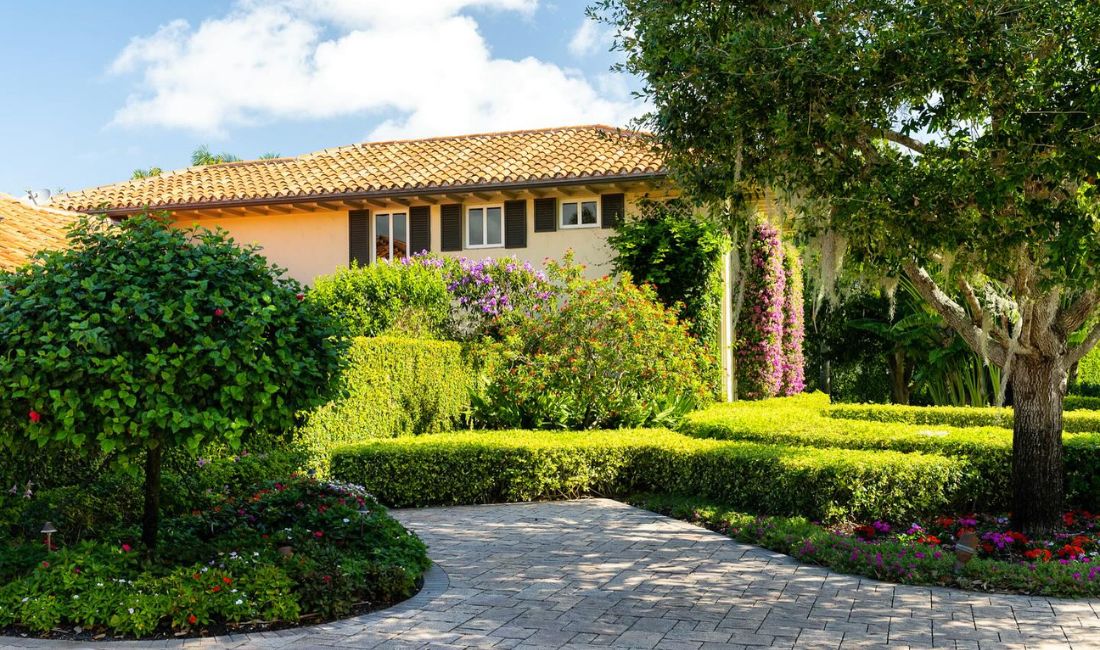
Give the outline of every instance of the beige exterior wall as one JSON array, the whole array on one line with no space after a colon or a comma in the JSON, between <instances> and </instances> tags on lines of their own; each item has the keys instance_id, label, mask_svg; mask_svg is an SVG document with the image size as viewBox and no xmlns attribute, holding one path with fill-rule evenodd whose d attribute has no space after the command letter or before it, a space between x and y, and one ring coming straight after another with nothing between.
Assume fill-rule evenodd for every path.
<instances>
[{"instance_id":1,"label":"beige exterior wall","mask_svg":"<svg viewBox=\"0 0 1100 650\"><path fill-rule=\"evenodd\" d=\"M306 284L311 284L317 276L329 274L349 263L348 211L314 211L289 214L276 214L253 216L222 216L193 219L180 218L176 222L182 225L197 223L209 228L220 227L229 232L239 244L257 244L269 260L288 271L288 275ZM475 259L513 257L540 267L547 258L560 259L567 250L573 250L576 262L585 264L588 277L597 277L611 273L611 261L615 253L607 243L607 238L613 231L599 226L558 230L554 232L534 232L534 198L527 198L527 247L510 249L502 247L465 249L460 252L440 253L445 255ZM439 254L441 248L440 205L431 205L431 249ZM626 211L628 217L634 214L637 201L644 196L655 198L668 195L662 191L626 193ZM559 202L573 200L600 199L595 195L579 194L571 195L559 194ZM480 204L503 205L503 197L498 200L484 201L470 197L464 204L466 208ZM394 211L408 212L408 208L395 206L389 209L370 209L371 213Z\"/></svg>"}]
</instances>

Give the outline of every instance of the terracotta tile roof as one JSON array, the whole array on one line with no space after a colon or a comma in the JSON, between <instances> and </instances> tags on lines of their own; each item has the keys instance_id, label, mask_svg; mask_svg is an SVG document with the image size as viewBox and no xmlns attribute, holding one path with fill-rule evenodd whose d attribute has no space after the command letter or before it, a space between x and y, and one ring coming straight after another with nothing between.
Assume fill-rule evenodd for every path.
<instances>
[{"instance_id":1,"label":"terracotta tile roof","mask_svg":"<svg viewBox=\"0 0 1100 650\"><path fill-rule=\"evenodd\" d=\"M27 262L32 255L40 250L57 249L63 247L66 242L65 236L67 227L82 215L28 204L5 194L0 194L0 269L12 270Z\"/></svg>"},{"instance_id":2,"label":"terracotta tile roof","mask_svg":"<svg viewBox=\"0 0 1100 650\"><path fill-rule=\"evenodd\" d=\"M298 200L437 192L482 188L517 187L606 179L646 178L665 175L663 158L653 150L648 137L603 126L587 126L359 144L319 151L294 158L248 161L189 168L161 175L59 195L52 204L69 210L121 212L145 207L174 208L285 202Z\"/></svg>"}]
</instances>

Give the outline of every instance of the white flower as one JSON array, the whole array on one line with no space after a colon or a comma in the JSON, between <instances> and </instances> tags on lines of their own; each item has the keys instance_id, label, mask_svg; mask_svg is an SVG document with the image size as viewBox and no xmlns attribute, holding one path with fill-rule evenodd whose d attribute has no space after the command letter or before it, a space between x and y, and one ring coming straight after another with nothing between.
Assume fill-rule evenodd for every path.
<instances>
[{"instance_id":1,"label":"white flower","mask_svg":"<svg viewBox=\"0 0 1100 650\"><path fill-rule=\"evenodd\" d=\"M237 605L241 605L243 604L243 600L241 599L239 599L235 601L236 606Z\"/></svg>"},{"instance_id":2,"label":"white flower","mask_svg":"<svg viewBox=\"0 0 1100 650\"><path fill-rule=\"evenodd\" d=\"M342 520L344 524L350 523L350 520L347 518L345 518Z\"/></svg>"},{"instance_id":3,"label":"white flower","mask_svg":"<svg viewBox=\"0 0 1100 650\"><path fill-rule=\"evenodd\" d=\"M129 614L133 615L135 611L134 608L129 608L128 610Z\"/></svg>"}]
</instances>

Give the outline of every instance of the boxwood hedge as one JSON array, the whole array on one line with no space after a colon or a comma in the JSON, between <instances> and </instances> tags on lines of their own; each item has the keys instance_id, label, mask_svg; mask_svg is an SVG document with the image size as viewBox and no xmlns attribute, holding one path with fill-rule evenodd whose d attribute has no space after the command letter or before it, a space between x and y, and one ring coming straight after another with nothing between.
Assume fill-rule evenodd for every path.
<instances>
[{"instance_id":1,"label":"boxwood hedge","mask_svg":"<svg viewBox=\"0 0 1100 650\"><path fill-rule=\"evenodd\" d=\"M471 381L460 345L454 342L390 337L361 337L354 340L350 353L350 364L346 372L347 396L310 413L306 422L296 433L296 441L308 449L315 465L321 467L334 446L368 439L434 433L451 430L458 419L469 407Z\"/></svg>"},{"instance_id":2,"label":"boxwood hedge","mask_svg":"<svg viewBox=\"0 0 1100 650\"><path fill-rule=\"evenodd\" d=\"M839 404L826 407L825 414L832 418L854 420L930 425L946 425L958 427L993 427L1012 428L1014 419L1012 408L938 407L928 407L878 404ZM1100 411L1067 409L1063 416L1064 432L1100 432Z\"/></svg>"},{"instance_id":3,"label":"boxwood hedge","mask_svg":"<svg viewBox=\"0 0 1100 650\"><path fill-rule=\"evenodd\" d=\"M696 439L666 430L622 430L575 433L536 431L469 432L371 441L334 450L330 471L336 479L362 484L383 502L394 507L507 502L576 497L587 495L618 496L645 491L698 495L759 513L799 515L829 521L880 517L899 521L918 513L939 511L958 500L969 465L965 459L915 453L863 452Z\"/></svg>"},{"instance_id":4,"label":"boxwood hedge","mask_svg":"<svg viewBox=\"0 0 1100 650\"><path fill-rule=\"evenodd\" d=\"M842 414L855 413L886 418L894 412L905 418L909 412L905 407L862 408L845 406L829 407L827 396L818 393L756 402L718 405L689 415L681 428L685 434L699 438L748 441L759 443L859 450L882 450L936 454L968 461L968 471L964 481L965 499L981 509L1002 509L1007 507L1011 475L1012 432L1000 426L957 427L935 423L936 417L928 417L929 424L911 423L921 419L913 416L910 422L886 422L867 419L839 419ZM1100 434L1096 433L1064 434L1068 497L1073 504L1094 509L1100 505ZM944 412L938 419L950 421L952 409L929 409Z\"/></svg>"}]
</instances>

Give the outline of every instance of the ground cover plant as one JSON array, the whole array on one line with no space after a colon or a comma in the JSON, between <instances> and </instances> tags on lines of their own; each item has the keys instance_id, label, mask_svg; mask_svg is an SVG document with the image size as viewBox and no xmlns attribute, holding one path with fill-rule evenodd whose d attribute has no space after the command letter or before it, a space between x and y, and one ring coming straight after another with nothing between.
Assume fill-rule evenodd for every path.
<instances>
[{"instance_id":1,"label":"ground cover plant","mask_svg":"<svg viewBox=\"0 0 1100 650\"><path fill-rule=\"evenodd\" d=\"M179 475L167 471L169 484L183 488L168 507L161 528L162 543L173 550L150 559L139 554L141 526L129 519L125 508L93 513L98 520L94 536L75 526L71 518L61 517L50 549L36 532L43 512L78 511L80 504L41 503L48 495L8 497L2 511L10 521L0 533L4 543L0 559L0 627L13 631L84 638L135 637L142 638L216 634L237 630L259 630L318 622L392 604L411 596L429 563L422 542L402 528L363 488L291 474L243 483L250 476L272 476L282 468L278 459L243 456L212 462L201 458ZM110 483L82 487L82 492L100 495L87 506L110 506L120 496ZM27 520L35 523L28 535Z\"/></svg>"},{"instance_id":2,"label":"ground cover plant","mask_svg":"<svg viewBox=\"0 0 1100 650\"><path fill-rule=\"evenodd\" d=\"M792 556L802 562L824 566L836 571L906 584L948 586L980 591L1012 592L1049 596L1100 597L1100 517L1082 510L1062 513L1062 530L1044 538L1032 538L1011 528L1008 516L955 515L896 521L868 520L857 525L826 526L803 517L761 516L742 512L697 497L639 494L629 500L635 505L700 525L737 539ZM969 531L978 539L975 558L957 566L956 542Z\"/></svg>"}]
</instances>

